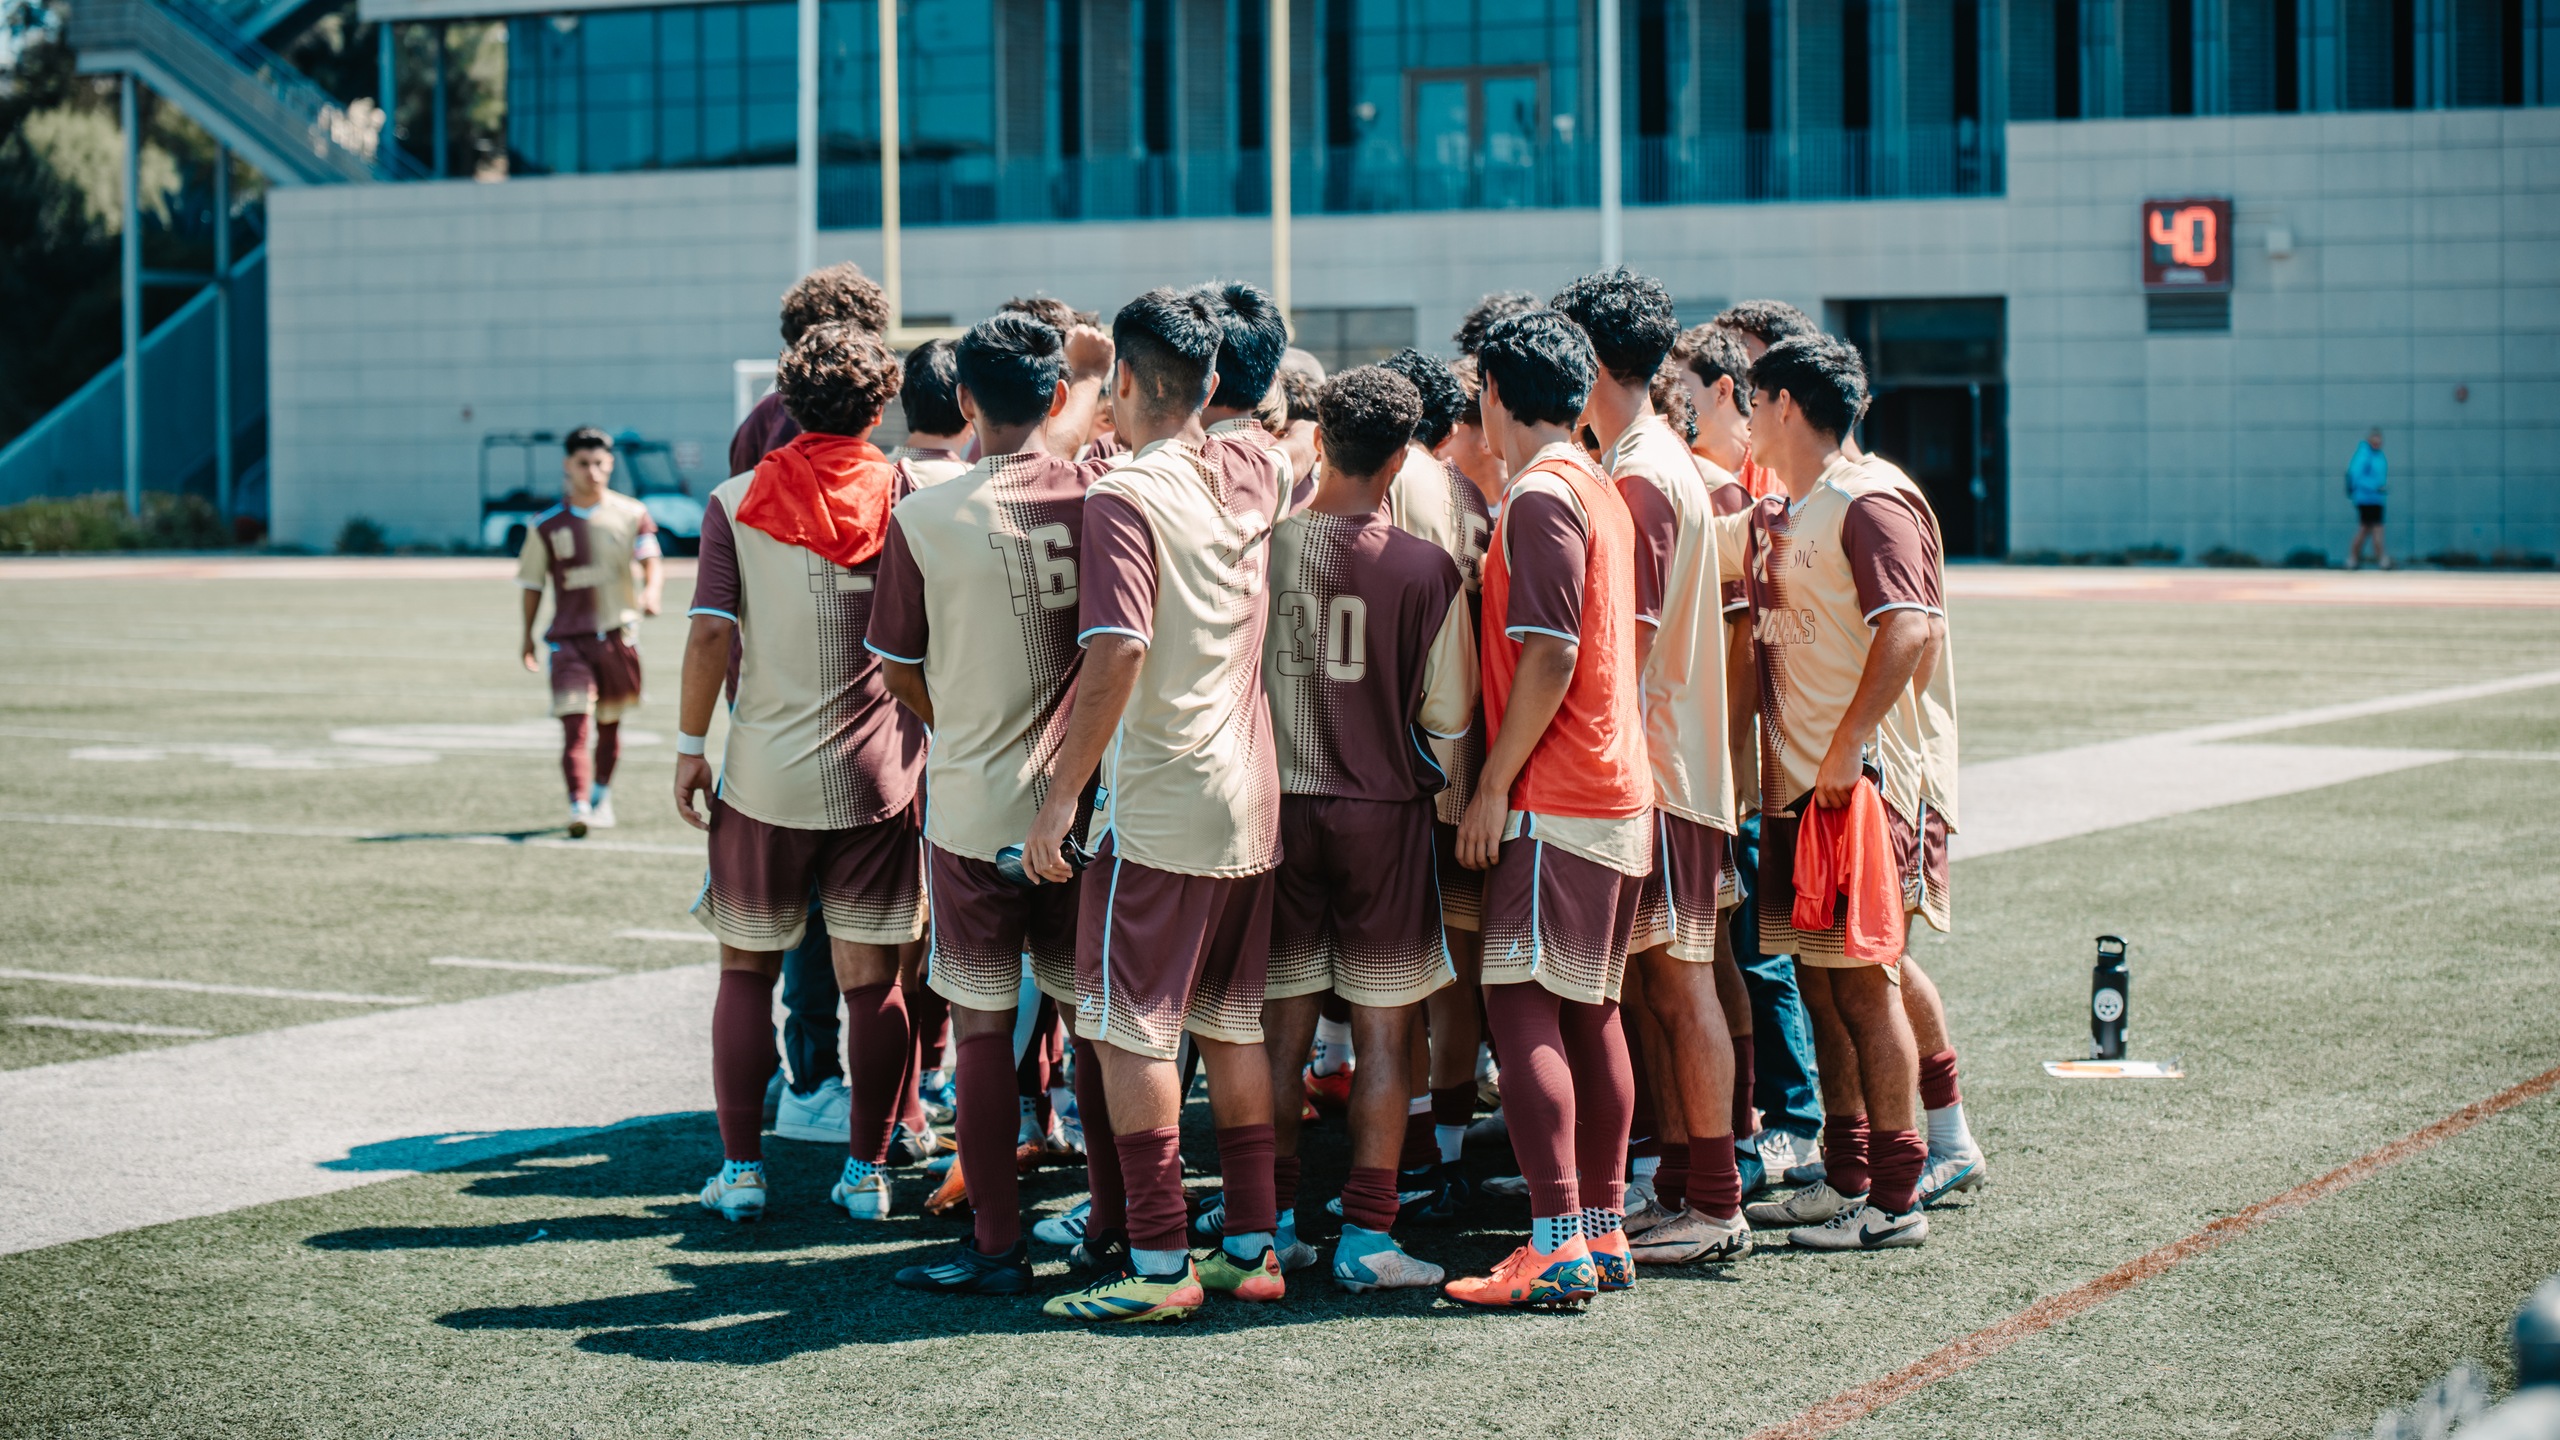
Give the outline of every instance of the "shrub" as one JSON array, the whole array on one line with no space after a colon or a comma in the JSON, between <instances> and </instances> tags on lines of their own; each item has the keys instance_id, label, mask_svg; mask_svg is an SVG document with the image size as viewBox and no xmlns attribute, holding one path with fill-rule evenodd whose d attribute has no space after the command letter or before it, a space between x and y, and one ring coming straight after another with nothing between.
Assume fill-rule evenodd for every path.
<instances>
[{"instance_id":1,"label":"shrub","mask_svg":"<svg viewBox=\"0 0 2560 1440\"><path fill-rule=\"evenodd\" d=\"M2264 564L2259 557L2252 553L2221 545L2217 545L2204 552L2200 558L2203 565L2220 568L2259 568Z\"/></svg>"},{"instance_id":2,"label":"shrub","mask_svg":"<svg viewBox=\"0 0 2560 1440\"><path fill-rule=\"evenodd\" d=\"M334 552L341 555L363 555L368 556L389 554L391 549L383 528L367 517L357 516L347 520L336 538Z\"/></svg>"},{"instance_id":3,"label":"shrub","mask_svg":"<svg viewBox=\"0 0 2560 1440\"><path fill-rule=\"evenodd\" d=\"M2326 551L2309 547L2297 547L2286 554L2282 563L2286 568L2309 569L2326 569L2329 562Z\"/></svg>"},{"instance_id":4,"label":"shrub","mask_svg":"<svg viewBox=\"0 0 2560 1440\"><path fill-rule=\"evenodd\" d=\"M219 516L208 502L196 496L146 492L141 518L127 516L121 495L110 491L74 497L43 497L0 508L0 552L91 552L140 549L220 549L229 543Z\"/></svg>"},{"instance_id":5,"label":"shrub","mask_svg":"<svg viewBox=\"0 0 2560 1440\"><path fill-rule=\"evenodd\" d=\"M2127 562L2137 564L2176 564L2182 556L2182 550L2178 547L2155 542L2151 544L2129 547L2123 553Z\"/></svg>"},{"instance_id":6,"label":"shrub","mask_svg":"<svg viewBox=\"0 0 2560 1440\"><path fill-rule=\"evenodd\" d=\"M2555 557L2547 554L2506 549L2502 548L2493 552L2489 561L2490 565L2497 568L2547 570L2555 568Z\"/></svg>"},{"instance_id":7,"label":"shrub","mask_svg":"<svg viewBox=\"0 0 2560 1440\"><path fill-rule=\"evenodd\" d=\"M2482 559L2477 553L2465 550L2443 550L2423 557L2427 563L2446 569L2475 569L2481 567Z\"/></svg>"}]
</instances>

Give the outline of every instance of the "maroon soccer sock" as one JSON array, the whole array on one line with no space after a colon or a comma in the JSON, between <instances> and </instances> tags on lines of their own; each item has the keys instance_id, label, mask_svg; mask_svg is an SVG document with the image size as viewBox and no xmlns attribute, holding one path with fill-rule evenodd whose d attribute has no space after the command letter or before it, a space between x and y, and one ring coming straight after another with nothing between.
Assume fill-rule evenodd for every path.
<instances>
[{"instance_id":1,"label":"maroon soccer sock","mask_svg":"<svg viewBox=\"0 0 2560 1440\"><path fill-rule=\"evenodd\" d=\"M618 762L619 742L619 722L600 722L596 723L593 759L592 782L594 786L610 786Z\"/></svg>"},{"instance_id":2,"label":"maroon soccer sock","mask_svg":"<svg viewBox=\"0 0 2560 1440\"><path fill-rule=\"evenodd\" d=\"M1002 1254L1019 1240L1019 1186L1014 1163L1016 1104L1011 1081L1011 1036L1000 1030L965 1038L958 1047L956 1074L959 1159L973 1211L977 1249L984 1254Z\"/></svg>"},{"instance_id":3,"label":"maroon soccer sock","mask_svg":"<svg viewBox=\"0 0 2560 1440\"><path fill-rule=\"evenodd\" d=\"M1872 1159L1872 1183L1870 1203L1890 1214L1902 1214L1914 1209L1917 1183L1927 1157L1926 1143L1919 1130L1875 1131L1869 1142Z\"/></svg>"},{"instance_id":4,"label":"maroon soccer sock","mask_svg":"<svg viewBox=\"0 0 2560 1440\"><path fill-rule=\"evenodd\" d=\"M1086 1235L1091 1239L1128 1229L1124 1184L1116 1138L1102 1081L1102 1068L1094 1042L1077 1037L1074 1082L1079 1118L1085 1137L1091 1207Z\"/></svg>"},{"instance_id":5,"label":"maroon soccer sock","mask_svg":"<svg viewBox=\"0 0 2560 1440\"><path fill-rule=\"evenodd\" d=\"M1465 1127L1473 1121L1477 1098L1475 1082L1469 1080L1457 1085L1433 1088L1431 1092L1432 1108L1431 1119L1435 1126Z\"/></svg>"},{"instance_id":6,"label":"maroon soccer sock","mask_svg":"<svg viewBox=\"0 0 2560 1440\"><path fill-rule=\"evenodd\" d=\"M1428 1109L1420 1112L1408 1112L1398 1164L1401 1169L1411 1171L1428 1167L1437 1161L1438 1153L1433 1131L1433 1117Z\"/></svg>"},{"instance_id":7,"label":"maroon soccer sock","mask_svg":"<svg viewBox=\"0 0 2560 1440\"><path fill-rule=\"evenodd\" d=\"M1738 1139L1756 1133L1754 1074L1756 1051L1753 1035L1748 1034L1733 1036L1734 1072L1731 1114L1731 1134Z\"/></svg>"},{"instance_id":8,"label":"maroon soccer sock","mask_svg":"<svg viewBox=\"0 0 2560 1440\"><path fill-rule=\"evenodd\" d=\"M1919 1063L1919 1089L1924 1110L1939 1110L1961 1103L1957 1053L1951 1048L1922 1058Z\"/></svg>"},{"instance_id":9,"label":"maroon soccer sock","mask_svg":"<svg viewBox=\"0 0 2560 1440\"><path fill-rule=\"evenodd\" d=\"M1534 981L1483 986L1488 1031L1500 1045L1504 1107L1513 1151L1529 1189L1532 1216L1575 1216L1583 1206L1574 1162L1574 1082L1566 1059L1559 1018L1561 999Z\"/></svg>"},{"instance_id":10,"label":"maroon soccer sock","mask_svg":"<svg viewBox=\"0 0 2560 1440\"><path fill-rule=\"evenodd\" d=\"M1826 1171L1826 1183L1842 1196L1853 1196L1868 1193L1873 1182L1869 1166L1870 1144L1867 1117L1862 1113L1826 1118L1823 1129L1823 1161Z\"/></svg>"},{"instance_id":11,"label":"maroon soccer sock","mask_svg":"<svg viewBox=\"0 0 2560 1440\"><path fill-rule=\"evenodd\" d=\"M772 1003L774 980L750 970L723 970L720 974L712 1023L712 1061L715 1108L725 1160L760 1162L764 1091L777 1063L773 1034Z\"/></svg>"},{"instance_id":12,"label":"maroon soccer sock","mask_svg":"<svg viewBox=\"0 0 2560 1440\"><path fill-rule=\"evenodd\" d=\"M1571 1071L1577 1125L1573 1133L1575 1159L1579 1175L1579 1197L1584 1207L1623 1213L1628 1166L1628 1142L1635 1079L1617 1002L1590 1004L1567 1001L1560 1005L1560 1029Z\"/></svg>"},{"instance_id":13,"label":"maroon soccer sock","mask_svg":"<svg viewBox=\"0 0 2560 1440\"><path fill-rule=\"evenodd\" d=\"M1725 1220L1739 1213L1742 1193L1733 1138L1728 1136L1690 1138L1687 1204L1704 1216Z\"/></svg>"},{"instance_id":14,"label":"maroon soccer sock","mask_svg":"<svg viewBox=\"0 0 2560 1440\"><path fill-rule=\"evenodd\" d=\"M918 1080L923 1072L948 1066L956 1069L957 1056L949 1050L950 1003L920 979L915 985L907 989L906 999L918 1054Z\"/></svg>"},{"instance_id":15,"label":"maroon soccer sock","mask_svg":"<svg viewBox=\"0 0 2560 1440\"><path fill-rule=\"evenodd\" d=\"M1115 1136L1120 1172L1126 1188L1126 1227L1131 1249L1169 1251L1186 1249L1186 1209L1181 1183L1178 1127L1167 1127ZM1099 1234L1102 1228L1097 1222L1087 1234ZM1101 1220L1099 1204L1094 1219Z\"/></svg>"},{"instance_id":16,"label":"maroon soccer sock","mask_svg":"<svg viewBox=\"0 0 2560 1440\"><path fill-rule=\"evenodd\" d=\"M1272 1231L1276 1228L1274 1128L1268 1123L1217 1129L1216 1136L1224 1193L1224 1234L1230 1236Z\"/></svg>"},{"instance_id":17,"label":"maroon soccer sock","mask_svg":"<svg viewBox=\"0 0 2560 1440\"><path fill-rule=\"evenodd\" d=\"M588 746L590 716L581 714L560 717L564 733L562 769L572 803L584 803L589 800L595 776Z\"/></svg>"},{"instance_id":18,"label":"maroon soccer sock","mask_svg":"<svg viewBox=\"0 0 2560 1440\"><path fill-rule=\"evenodd\" d=\"M912 1034L903 994L893 981L845 991L847 1074L851 1095L850 1152L853 1158L881 1165L887 1161L902 1075L913 1058Z\"/></svg>"},{"instance_id":19,"label":"maroon soccer sock","mask_svg":"<svg viewBox=\"0 0 2560 1440\"><path fill-rule=\"evenodd\" d=\"M915 1028L913 1012L908 1003L910 992L919 995L929 992L920 981L911 988L902 982L897 986L901 1023L905 1036L901 1049L903 1057L893 1093L893 1124L903 1124L911 1134L921 1135L929 1125L919 1090L923 1067L922 1034Z\"/></svg>"},{"instance_id":20,"label":"maroon soccer sock","mask_svg":"<svg viewBox=\"0 0 2560 1440\"><path fill-rule=\"evenodd\" d=\"M1685 1140L1674 1142L1663 1142L1660 1147L1660 1165L1654 1177L1656 1198L1666 1213L1677 1211L1687 1198L1693 1154L1691 1143Z\"/></svg>"},{"instance_id":21,"label":"maroon soccer sock","mask_svg":"<svg viewBox=\"0 0 2560 1440\"><path fill-rule=\"evenodd\" d=\"M1390 1231L1398 1215L1399 1203L1397 1180L1393 1172L1382 1167L1354 1167L1349 1173L1341 1193L1343 1217L1346 1224L1381 1232Z\"/></svg>"},{"instance_id":22,"label":"maroon soccer sock","mask_svg":"<svg viewBox=\"0 0 2560 1440\"><path fill-rule=\"evenodd\" d=\"M1273 1163L1275 1215L1292 1211L1295 1207L1302 1179L1302 1161L1298 1155L1274 1155Z\"/></svg>"}]
</instances>

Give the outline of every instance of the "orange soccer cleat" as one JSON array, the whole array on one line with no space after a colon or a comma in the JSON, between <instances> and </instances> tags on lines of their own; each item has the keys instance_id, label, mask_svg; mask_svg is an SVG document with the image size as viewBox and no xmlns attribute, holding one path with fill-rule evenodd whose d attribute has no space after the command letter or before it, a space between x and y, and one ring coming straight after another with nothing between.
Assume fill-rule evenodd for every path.
<instances>
[{"instance_id":1,"label":"orange soccer cleat","mask_svg":"<svg viewBox=\"0 0 2560 1440\"><path fill-rule=\"evenodd\" d=\"M1582 1239L1576 1236L1545 1256L1524 1244L1486 1275L1450 1281L1443 1289L1448 1298L1460 1304L1482 1309L1526 1309L1579 1307L1590 1300L1598 1289L1592 1255Z\"/></svg>"},{"instance_id":2,"label":"orange soccer cleat","mask_svg":"<svg viewBox=\"0 0 2560 1440\"><path fill-rule=\"evenodd\" d=\"M1318 1075L1310 1064L1302 1071L1305 1099L1320 1110L1340 1112L1348 1109L1352 1089L1353 1067L1348 1065L1328 1075Z\"/></svg>"},{"instance_id":3,"label":"orange soccer cleat","mask_svg":"<svg viewBox=\"0 0 2560 1440\"><path fill-rule=\"evenodd\" d=\"M1584 1239L1594 1266L1596 1290L1603 1292L1633 1289L1636 1276L1633 1258L1628 1240L1623 1230L1613 1230L1604 1236Z\"/></svg>"},{"instance_id":4,"label":"orange soccer cleat","mask_svg":"<svg viewBox=\"0 0 2560 1440\"><path fill-rule=\"evenodd\" d=\"M969 1213L971 1205L960 1161L955 1157L947 1169L941 1182L924 1207L927 1214L941 1216Z\"/></svg>"}]
</instances>

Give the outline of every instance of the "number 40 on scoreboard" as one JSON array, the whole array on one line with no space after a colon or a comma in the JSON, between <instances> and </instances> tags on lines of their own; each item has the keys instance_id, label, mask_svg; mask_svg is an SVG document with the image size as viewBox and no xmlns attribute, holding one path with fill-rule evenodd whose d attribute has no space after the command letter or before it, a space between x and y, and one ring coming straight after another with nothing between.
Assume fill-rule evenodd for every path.
<instances>
[{"instance_id":1,"label":"number 40 on scoreboard","mask_svg":"<svg viewBox=\"0 0 2560 1440\"><path fill-rule=\"evenodd\" d=\"M2232 203L2229 199L2188 198L2145 201L2142 208L2142 278L2145 291L2222 291L2231 288L2230 254Z\"/></svg>"}]
</instances>

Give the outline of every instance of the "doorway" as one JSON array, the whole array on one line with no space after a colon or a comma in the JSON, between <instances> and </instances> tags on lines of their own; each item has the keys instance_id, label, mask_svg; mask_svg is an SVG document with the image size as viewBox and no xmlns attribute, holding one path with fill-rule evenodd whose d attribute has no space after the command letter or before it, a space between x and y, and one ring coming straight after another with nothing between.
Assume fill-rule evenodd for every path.
<instances>
[{"instance_id":1,"label":"doorway","mask_svg":"<svg viewBox=\"0 0 2560 1440\"><path fill-rule=\"evenodd\" d=\"M1865 300L1832 303L1839 332L1859 348L1868 371L1872 403L1859 428L1861 446L1901 467L1921 486L1938 518L1946 551L1950 557L1993 558L2006 552L2005 300L1993 299Z\"/></svg>"},{"instance_id":2,"label":"doorway","mask_svg":"<svg viewBox=\"0 0 2560 1440\"><path fill-rule=\"evenodd\" d=\"M1524 68L1408 71L1415 209L1520 208L1537 203L1540 144L1545 106L1543 69Z\"/></svg>"}]
</instances>

